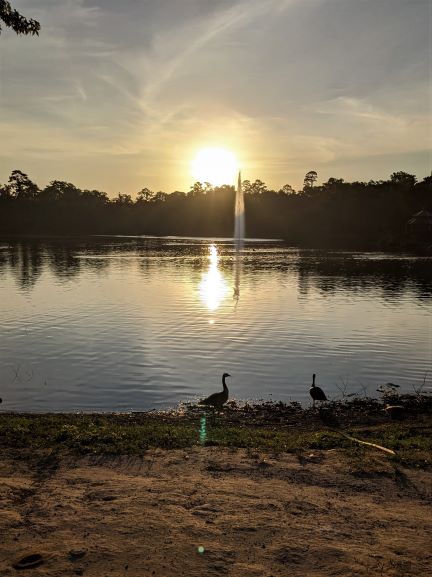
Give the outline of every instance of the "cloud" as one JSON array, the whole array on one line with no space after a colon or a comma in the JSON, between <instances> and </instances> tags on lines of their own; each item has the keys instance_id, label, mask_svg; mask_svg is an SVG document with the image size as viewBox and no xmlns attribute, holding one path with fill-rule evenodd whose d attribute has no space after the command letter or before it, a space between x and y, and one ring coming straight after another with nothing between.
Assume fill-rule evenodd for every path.
<instances>
[{"instance_id":1,"label":"cloud","mask_svg":"<svg viewBox=\"0 0 432 577\"><path fill-rule=\"evenodd\" d=\"M0 181L6 180L11 169L28 163L41 183L51 179L54 165L79 184L117 193L123 178L125 191L148 186L157 189L189 188L189 159L200 146L219 145L233 148L251 174L276 187L285 182L300 183L305 172L315 166L339 166L355 163L358 175L361 160L375 156L374 170L378 170L380 157L386 170L392 156L399 163L401 153L413 160L412 171L421 169L420 154L428 146L430 114L428 75L428 0L308 0L157 0L142 0L15 0L19 11L42 22L39 38L20 38L7 31L0 38L0 109L2 137L0 144ZM381 176L367 173L370 163L364 163L365 179Z\"/></svg>"}]
</instances>

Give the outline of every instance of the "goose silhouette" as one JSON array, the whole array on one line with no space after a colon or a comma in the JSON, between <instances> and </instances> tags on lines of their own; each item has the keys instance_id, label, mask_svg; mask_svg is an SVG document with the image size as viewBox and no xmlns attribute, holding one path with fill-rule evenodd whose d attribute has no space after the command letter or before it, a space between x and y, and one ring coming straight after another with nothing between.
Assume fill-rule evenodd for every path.
<instances>
[{"instance_id":1,"label":"goose silhouette","mask_svg":"<svg viewBox=\"0 0 432 577\"><path fill-rule=\"evenodd\" d=\"M324 401L328 400L323 390L319 387L315 385L316 374L313 374L312 383L312 385L309 390L311 396L313 400L313 404L315 405L315 401Z\"/></svg>"},{"instance_id":2,"label":"goose silhouette","mask_svg":"<svg viewBox=\"0 0 432 577\"><path fill-rule=\"evenodd\" d=\"M220 392L214 393L199 402L199 404L210 406L219 411L222 411L224 405L228 400L229 396L229 392L228 388L226 384L226 377L230 377L231 375L227 373L223 373L222 378L223 390Z\"/></svg>"}]
</instances>

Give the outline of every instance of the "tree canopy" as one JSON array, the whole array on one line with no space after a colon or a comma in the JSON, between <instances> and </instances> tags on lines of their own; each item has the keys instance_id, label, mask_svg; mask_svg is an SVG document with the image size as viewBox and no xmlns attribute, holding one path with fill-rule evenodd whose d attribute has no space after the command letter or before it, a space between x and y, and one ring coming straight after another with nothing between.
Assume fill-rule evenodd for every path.
<instances>
[{"instance_id":1,"label":"tree canopy","mask_svg":"<svg viewBox=\"0 0 432 577\"><path fill-rule=\"evenodd\" d=\"M16 34L30 35L39 35L40 23L33 19L27 19L11 6L10 2L6 0L0 0L0 35L2 30L1 21L8 27L13 29Z\"/></svg>"},{"instance_id":2,"label":"tree canopy","mask_svg":"<svg viewBox=\"0 0 432 577\"><path fill-rule=\"evenodd\" d=\"M340 178L332 177L319 185L317 172L311 171L305 177L306 185L297 191L287 183L278 190L270 190L262 180L242 181L245 196L246 228L248 237L265 238L281 238L296 246L320 248L371 249L390 249L407 248L412 239L407 236L408 223L418 211L432 212L432 176L418 182L414 175L401 171L394 172L387 180L360 182L347 182ZM202 236L229 237L233 235L235 187L228 185L214 187L207 183L195 182L187 192L177 191L170 193L152 190L144 186L133 195L121 191L113 199L102 191L81 189L69 182L54 180L41 189L26 173L14 169L5 185L0 185L0 230L2 235L56 235L109 234ZM432 236L428 233L426 240L432 250Z\"/></svg>"}]
</instances>

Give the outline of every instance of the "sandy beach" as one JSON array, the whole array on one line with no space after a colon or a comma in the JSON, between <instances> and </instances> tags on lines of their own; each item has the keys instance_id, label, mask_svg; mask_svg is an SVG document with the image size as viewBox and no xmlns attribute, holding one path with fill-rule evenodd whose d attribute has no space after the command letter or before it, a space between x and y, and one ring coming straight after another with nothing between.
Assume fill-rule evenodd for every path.
<instances>
[{"instance_id":1,"label":"sandy beach","mask_svg":"<svg viewBox=\"0 0 432 577\"><path fill-rule=\"evenodd\" d=\"M299 455L214 447L192 447L178 450L149 449L143 456L57 456L48 450L38 453L4 450L0 462L0 575L64 576L83 575L90 577L119 576L229 576L234 577L289 576L426 576L432 565L432 472L395 467L382 452L365 450L363 462L355 462L339 450L312 451ZM13 564L29 554L41 555L39 567L18 571Z\"/></svg>"}]
</instances>

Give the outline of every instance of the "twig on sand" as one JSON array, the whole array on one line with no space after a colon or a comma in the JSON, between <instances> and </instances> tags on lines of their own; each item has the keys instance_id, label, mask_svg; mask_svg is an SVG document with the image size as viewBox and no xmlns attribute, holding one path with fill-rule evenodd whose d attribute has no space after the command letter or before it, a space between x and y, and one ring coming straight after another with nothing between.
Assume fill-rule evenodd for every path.
<instances>
[{"instance_id":1,"label":"twig on sand","mask_svg":"<svg viewBox=\"0 0 432 577\"><path fill-rule=\"evenodd\" d=\"M332 429L333 432L337 433L350 440L355 442L381 450L388 453L392 455L396 455L395 451L392 450L375 443L373 443L361 440L355 437L353 437L341 431L335 430Z\"/></svg>"}]
</instances>

